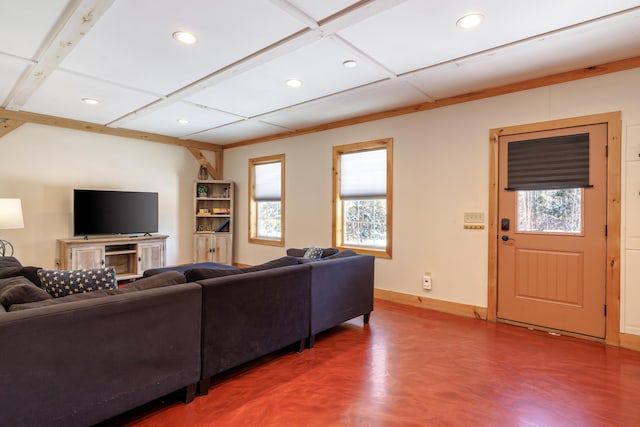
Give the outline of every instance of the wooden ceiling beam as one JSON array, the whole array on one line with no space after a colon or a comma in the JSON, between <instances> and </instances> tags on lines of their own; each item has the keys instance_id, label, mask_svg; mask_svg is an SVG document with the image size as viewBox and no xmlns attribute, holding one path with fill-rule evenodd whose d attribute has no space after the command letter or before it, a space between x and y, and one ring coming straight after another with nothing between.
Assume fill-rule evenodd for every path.
<instances>
[{"instance_id":1,"label":"wooden ceiling beam","mask_svg":"<svg viewBox=\"0 0 640 427\"><path fill-rule=\"evenodd\" d=\"M191 140L183 140L173 137L151 133L119 128L113 128L98 124L52 116L34 113L13 111L0 108L0 119L39 124L96 133L106 135L137 139L152 142L156 142L181 146L188 148L199 149L216 152L223 150L220 145Z\"/></svg>"},{"instance_id":2,"label":"wooden ceiling beam","mask_svg":"<svg viewBox=\"0 0 640 427\"><path fill-rule=\"evenodd\" d=\"M37 56L37 62L29 67L27 71L23 74L8 98L7 107L14 110L20 110L37 90L58 66L112 4L115 0L76 0L71 2L59 20L52 34L48 39L48 43Z\"/></svg>"},{"instance_id":3,"label":"wooden ceiling beam","mask_svg":"<svg viewBox=\"0 0 640 427\"><path fill-rule=\"evenodd\" d=\"M191 153L201 165L204 165L207 169L212 178L218 180L223 179L222 168L222 150L215 151L215 166L210 163L210 162L198 148L187 147Z\"/></svg>"},{"instance_id":4,"label":"wooden ceiling beam","mask_svg":"<svg viewBox=\"0 0 640 427\"><path fill-rule=\"evenodd\" d=\"M25 122L21 121L8 119L0 119L0 138L5 135L9 133L22 125Z\"/></svg>"}]
</instances>

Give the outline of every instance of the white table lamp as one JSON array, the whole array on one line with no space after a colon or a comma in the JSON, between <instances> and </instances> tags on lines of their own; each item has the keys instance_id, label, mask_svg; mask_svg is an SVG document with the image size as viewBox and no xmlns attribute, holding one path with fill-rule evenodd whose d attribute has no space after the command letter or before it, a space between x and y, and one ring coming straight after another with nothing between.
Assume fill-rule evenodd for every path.
<instances>
[{"instance_id":1,"label":"white table lamp","mask_svg":"<svg viewBox=\"0 0 640 427\"><path fill-rule=\"evenodd\" d=\"M0 198L0 230L5 229L17 229L24 228L24 224L22 211L21 200L16 198ZM11 243L4 240L0 240L0 256L13 256L13 247ZM7 251L9 248L10 252Z\"/></svg>"}]
</instances>

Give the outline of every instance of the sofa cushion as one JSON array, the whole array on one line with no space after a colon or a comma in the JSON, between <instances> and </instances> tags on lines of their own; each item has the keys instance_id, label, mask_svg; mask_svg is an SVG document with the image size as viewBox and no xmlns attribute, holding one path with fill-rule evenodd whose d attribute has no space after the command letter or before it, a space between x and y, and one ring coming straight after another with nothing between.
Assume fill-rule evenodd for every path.
<instances>
[{"instance_id":1,"label":"sofa cushion","mask_svg":"<svg viewBox=\"0 0 640 427\"><path fill-rule=\"evenodd\" d=\"M15 257L9 256L2 256L0 259L0 279L5 278L18 276L22 275L23 266Z\"/></svg>"},{"instance_id":2,"label":"sofa cushion","mask_svg":"<svg viewBox=\"0 0 640 427\"><path fill-rule=\"evenodd\" d=\"M194 282L200 280L219 277L231 275L243 273L239 268L228 269L230 268L219 269L215 268L193 268L185 271L184 275L188 283L189 282Z\"/></svg>"},{"instance_id":3,"label":"sofa cushion","mask_svg":"<svg viewBox=\"0 0 640 427\"><path fill-rule=\"evenodd\" d=\"M302 258L316 260L321 258L323 253L323 249L316 246L311 246L305 253Z\"/></svg>"},{"instance_id":4,"label":"sofa cushion","mask_svg":"<svg viewBox=\"0 0 640 427\"><path fill-rule=\"evenodd\" d=\"M243 268L236 268L238 267L219 269L199 268L187 270L185 274L187 281L192 282L207 279L250 272L261 271L279 267L289 266L298 264L298 258L290 256L286 256L272 260L262 264Z\"/></svg>"},{"instance_id":5,"label":"sofa cushion","mask_svg":"<svg viewBox=\"0 0 640 427\"><path fill-rule=\"evenodd\" d=\"M178 272L163 272L147 278L143 278L120 288L96 290L91 292L78 293L56 298L48 297L51 299L31 303L15 304L10 307L9 311L18 311L46 306L55 305L84 300L107 297L113 295L124 294L179 284L186 283L185 276Z\"/></svg>"},{"instance_id":6,"label":"sofa cushion","mask_svg":"<svg viewBox=\"0 0 640 427\"><path fill-rule=\"evenodd\" d=\"M348 257L357 255L358 254L354 251L349 249L346 250L337 252L332 255L325 258L322 259L324 260L328 260L332 259Z\"/></svg>"},{"instance_id":7,"label":"sofa cushion","mask_svg":"<svg viewBox=\"0 0 640 427\"><path fill-rule=\"evenodd\" d=\"M104 267L102 268L75 270L38 270L38 276L44 287L47 292L54 297L61 297L73 294L81 293L105 289L116 289L117 285L115 269L112 267Z\"/></svg>"},{"instance_id":8,"label":"sofa cushion","mask_svg":"<svg viewBox=\"0 0 640 427\"><path fill-rule=\"evenodd\" d=\"M46 300L52 298L46 291L38 287L25 277L21 276L15 276L17 277L12 277L0 279L0 303L7 311L13 304L20 304Z\"/></svg>"},{"instance_id":9,"label":"sofa cushion","mask_svg":"<svg viewBox=\"0 0 640 427\"><path fill-rule=\"evenodd\" d=\"M134 292L168 286L179 284L186 283L186 278L182 273L175 271L168 271L155 274L151 276L134 281L134 282L115 290L109 291L110 294L119 293L127 293Z\"/></svg>"}]
</instances>

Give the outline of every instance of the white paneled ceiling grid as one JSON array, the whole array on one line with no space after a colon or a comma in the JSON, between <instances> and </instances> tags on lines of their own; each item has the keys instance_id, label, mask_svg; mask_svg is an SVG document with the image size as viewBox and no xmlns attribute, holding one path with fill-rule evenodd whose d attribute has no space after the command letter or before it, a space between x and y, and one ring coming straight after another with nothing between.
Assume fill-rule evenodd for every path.
<instances>
[{"instance_id":1,"label":"white paneled ceiling grid","mask_svg":"<svg viewBox=\"0 0 640 427\"><path fill-rule=\"evenodd\" d=\"M640 55L640 0L536 2L509 2L498 0L451 0L445 3L420 0L215 0L20 0L0 0L0 100L3 108L68 118L110 126L220 144L231 143L305 128L430 101ZM485 20L474 30L461 30L455 20L470 12L483 14ZM171 35L178 30L191 31L199 40L193 45L181 45ZM295 89L284 84L288 78L299 78L303 85ZM81 98L97 98L99 105L86 105ZM348 59L358 62L354 69L342 66Z\"/></svg>"}]
</instances>

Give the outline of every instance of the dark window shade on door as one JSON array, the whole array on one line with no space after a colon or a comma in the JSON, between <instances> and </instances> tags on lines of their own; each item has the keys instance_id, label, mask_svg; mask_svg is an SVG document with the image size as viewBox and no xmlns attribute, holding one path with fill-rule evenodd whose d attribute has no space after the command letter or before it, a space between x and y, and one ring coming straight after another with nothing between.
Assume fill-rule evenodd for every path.
<instances>
[{"instance_id":1,"label":"dark window shade on door","mask_svg":"<svg viewBox=\"0 0 640 427\"><path fill-rule=\"evenodd\" d=\"M508 148L508 186L505 190L537 190L590 187L589 182L589 133L521 141L509 143Z\"/></svg>"}]
</instances>

